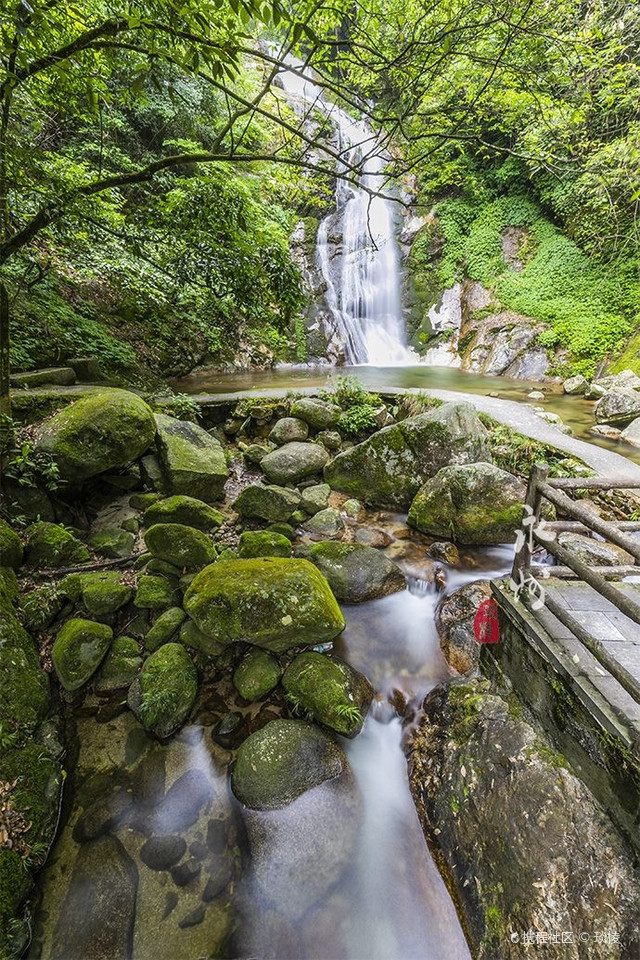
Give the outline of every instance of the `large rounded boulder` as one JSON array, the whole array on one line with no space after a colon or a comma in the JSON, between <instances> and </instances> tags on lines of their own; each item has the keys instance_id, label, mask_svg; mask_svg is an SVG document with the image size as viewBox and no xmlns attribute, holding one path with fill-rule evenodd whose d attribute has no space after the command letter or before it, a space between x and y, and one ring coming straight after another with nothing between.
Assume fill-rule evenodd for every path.
<instances>
[{"instance_id":1,"label":"large rounded boulder","mask_svg":"<svg viewBox=\"0 0 640 960\"><path fill-rule=\"evenodd\" d=\"M489 459L488 434L470 403L447 403L435 409L382 429L363 442L339 455L325 467L324 475L327 482L333 487L372 505L408 508L413 498L426 479L433 476L443 467L450 464L466 464Z\"/></svg>"},{"instance_id":2,"label":"large rounded boulder","mask_svg":"<svg viewBox=\"0 0 640 960\"><path fill-rule=\"evenodd\" d=\"M431 536L448 538L467 545L489 545L514 541L522 520L526 488L518 478L488 463L476 463L471 465L445 467L419 490L410 507L408 518L409 525Z\"/></svg>"},{"instance_id":3,"label":"large rounded boulder","mask_svg":"<svg viewBox=\"0 0 640 960\"><path fill-rule=\"evenodd\" d=\"M181 727L193 707L197 693L198 685L196 668L184 646L177 643L166 643L148 657L144 664L140 675L130 687L128 699L129 705L141 723L158 737L165 738Z\"/></svg>"},{"instance_id":4,"label":"large rounded boulder","mask_svg":"<svg viewBox=\"0 0 640 960\"><path fill-rule=\"evenodd\" d=\"M324 541L300 548L300 555L311 561L323 573L338 600L351 603L367 601L405 589L406 585L405 576L397 565L382 553L372 547L356 543L347 544L336 541Z\"/></svg>"},{"instance_id":5,"label":"large rounded boulder","mask_svg":"<svg viewBox=\"0 0 640 960\"><path fill-rule=\"evenodd\" d=\"M365 676L340 659L312 651L308 651L298 655L286 670L283 679L283 685L289 699L297 707L301 707L314 720L349 738L355 737L361 730L374 694L373 687Z\"/></svg>"},{"instance_id":6,"label":"large rounded boulder","mask_svg":"<svg viewBox=\"0 0 640 960\"><path fill-rule=\"evenodd\" d=\"M157 444L164 480L169 493L176 495L187 495L208 503L222 499L228 472L224 450L219 441L202 428L188 421L181 421L165 415L156 415L155 420L157 427Z\"/></svg>"},{"instance_id":7,"label":"large rounded boulder","mask_svg":"<svg viewBox=\"0 0 640 960\"><path fill-rule=\"evenodd\" d=\"M260 519L272 522L286 522L299 507L301 499L300 493L296 490L274 485L251 484L243 489L233 504L234 509L244 518Z\"/></svg>"},{"instance_id":8,"label":"large rounded boulder","mask_svg":"<svg viewBox=\"0 0 640 960\"><path fill-rule=\"evenodd\" d=\"M156 431L154 416L148 405L139 396L124 390L113 389L89 395L62 409L47 421L40 430L37 446L38 450L51 455L57 464L62 478L71 482L78 482L122 465L141 456L153 442Z\"/></svg>"},{"instance_id":9,"label":"large rounded boulder","mask_svg":"<svg viewBox=\"0 0 640 960\"><path fill-rule=\"evenodd\" d=\"M185 594L184 608L201 632L213 640L225 643L243 641L279 652L294 646L309 646L334 639L345 627L344 618L327 582L314 565L303 559L269 558L255 558L213 563L196 575Z\"/></svg>"},{"instance_id":10,"label":"large rounded boulder","mask_svg":"<svg viewBox=\"0 0 640 960\"><path fill-rule=\"evenodd\" d=\"M289 442L268 454L261 460L260 467L271 483L278 484L297 483L306 478L320 473L329 460L329 455L325 447L320 444L305 442Z\"/></svg>"},{"instance_id":11,"label":"large rounded boulder","mask_svg":"<svg viewBox=\"0 0 640 960\"><path fill-rule=\"evenodd\" d=\"M600 424L606 424L620 427L624 427L640 416L640 392L630 389L614 389L607 393L599 400L594 409L596 422Z\"/></svg>"}]
</instances>

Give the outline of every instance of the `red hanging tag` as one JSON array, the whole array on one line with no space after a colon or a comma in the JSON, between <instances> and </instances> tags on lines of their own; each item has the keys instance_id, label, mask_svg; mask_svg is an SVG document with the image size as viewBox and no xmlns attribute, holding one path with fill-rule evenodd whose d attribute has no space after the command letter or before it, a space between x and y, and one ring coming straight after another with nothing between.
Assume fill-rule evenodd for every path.
<instances>
[{"instance_id":1,"label":"red hanging tag","mask_svg":"<svg viewBox=\"0 0 640 960\"><path fill-rule=\"evenodd\" d=\"M493 598L487 598L480 604L474 619L473 627L476 640L480 643L485 643L494 644L499 642L500 636L498 613L498 606Z\"/></svg>"}]
</instances>

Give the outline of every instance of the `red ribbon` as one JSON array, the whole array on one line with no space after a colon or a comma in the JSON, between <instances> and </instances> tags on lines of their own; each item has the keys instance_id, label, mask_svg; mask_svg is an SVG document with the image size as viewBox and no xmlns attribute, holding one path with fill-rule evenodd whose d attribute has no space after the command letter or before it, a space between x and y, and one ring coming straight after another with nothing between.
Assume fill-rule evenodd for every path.
<instances>
[{"instance_id":1,"label":"red ribbon","mask_svg":"<svg viewBox=\"0 0 640 960\"><path fill-rule=\"evenodd\" d=\"M488 598L481 602L474 618L473 627L476 640L480 643L485 643L494 644L499 642L500 636L498 613L498 606L493 598Z\"/></svg>"}]
</instances>

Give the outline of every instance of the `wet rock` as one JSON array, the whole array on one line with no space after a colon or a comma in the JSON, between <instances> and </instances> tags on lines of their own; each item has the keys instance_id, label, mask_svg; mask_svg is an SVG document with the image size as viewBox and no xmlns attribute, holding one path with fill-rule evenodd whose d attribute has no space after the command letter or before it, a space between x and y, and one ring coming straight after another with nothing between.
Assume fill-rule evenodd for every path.
<instances>
[{"instance_id":1,"label":"wet rock","mask_svg":"<svg viewBox=\"0 0 640 960\"><path fill-rule=\"evenodd\" d=\"M634 420L618 435L620 439L634 446L639 447L640 445L640 417ZM612 436L609 432L608 436ZM595 432L595 429L591 432Z\"/></svg>"},{"instance_id":2,"label":"wet rock","mask_svg":"<svg viewBox=\"0 0 640 960\"><path fill-rule=\"evenodd\" d=\"M203 903L185 916L179 923L179 927L182 929L187 929L198 925L203 922L205 915L205 907Z\"/></svg>"},{"instance_id":3,"label":"wet rock","mask_svg":"<svg viewBox=\"0 0 640 960\"><path fill-rule=\"evenodd\" d=\"M190 712L196 698L198 686L196 669L184 646L174 643L167 643L151 654L145 662L139 677L135 680L130 689L128 699L129 705L145 728L151 731L160 738L167 738L182 725Z\"/></svg>"},{"instance_id":4,"label":"wet rock","mask_svg":"<svg viewBox=\"0 0 640 960\"><path fill-rule=\"evenodd\" d=\"M305 521L302 528L313 537L335 536L344 530L344 523L341 512L334 508L328 507L315 513L315 515Z\"/></svg>"},{"instance_id":5,"label":"wet rock","mask_svg":"<svg viewBox=\"0 0 640 960\"><path fill-rule=\"evenodd\" d=\"M169 642L174 636L186 618L185 612L179 607L172 607L159 615L148 632L145 638L145 648L149 651L153 651L165 643Z\"/></svg>"},{"instance_id":6,"label":"wet rock","mask_svg":"<svg viewBox=\"0 0 640 960\"><path fill-rule=\"evenodd\" d=\"M565 394L574 395L580 395L584 394L588 386L588 382L586 378L580 374L576 376L566 379L563 383L563 390Z\"/></svg>"},{"instance_id":7,"label":"wet rock","mask_svg":"<svg viewBox=\"0 0 640 960\"><path fill-rule=\"evenodd\" d=\"M144 843L140 851L140 857L143 863L150 869L158 871L167 870L174 866L185 854L187 847L186 841L182 837L174 835L166 835L164 836L152 836Z\"/></svg>"},{"instance_id":8,"label":"wet rock","mask_svg":"<svg viewBox=\"0 0 640 960\"><path fill-rule=\"evenodd\" d=\"M314 484L302 490L300 507L312 516L327 507L331 489L328 484Z\"/></svg>"},{"instance_id":9,"label":"wet rock","mask_svg":"<svg viewBox=\"0 0 640 960\"><path fill-rule=\"evenodd\" d=\"M329 727L338 733L351 738L360 733L373 696L373 688L365 676L337 657L306 651L295 658L285 672L282 683L290 701L303 709L315 721Z\"/></svg>"},{"instance_id":10,"label":"wet rock","mask_svg":"<svg viewBox=\"0 0 640 960\"><path fill-rule=\"evenodd\" d=\"M278 446L295 441L306 441L309 431L308 425L304 421L294 417L287 417L277 421L269 433L269 439Z\"/></svg>"},{"instance_id":11,"label":"wet rock","mask_svg":"<svg viewBox=\"0 0 640 960\"><path fill-rule=\"evenodd\" d=\"M230 641L219 639L214 639L201 632L192 620L188 619L182 625L180 629L179 639L181 643L205 654L212 657L217 657L224 651Z\"/></svg>"},{"instance_id":12,"label":"wet rock","mask_svg":"<svg viewBox=\"0 0 640 960\"><path fill-rule=\"evenodd\" d=\"M518 530L521 526L526 489L518 478L488 463L478 463L462 466L445 467L421 488L411 504L407 523L428 535L449 537L463 544L496 544L514 541Z\"/></svg>"},{"instance_id":13,"label":"wet rock","mask_svg":"<svg viewBox=\"0 0 640 960\"><path fill-rule=\"evenodd\" d=\"M148 405L139 397L127 391L114 389L82 398L61 410L43 424L39 432L37 449L52 456L58 465L62 479L74 482L81 481L139 458L152 444L156 430L153 414Z\"/></svg>"},{"instance_id":14,"label":"wet rock","mask_svg":"<svg viewBox=\"0 0 640 960\"><path fill-rule=\"evenodd\" d=\"M558 415L549 411L536 411L536 415L545 422L557 428L562 433L566 435L572 435L573 432L570 427L566 425Z\"/></svg>"},{"instance_id":15,"label":"wet rock","mask_svg":"<svg viewBox=\"0 0 640 960\"><path fill-rule=\"evenodd\" d=\"M219 856L213 863L211 872L208 878L202 894L202 900L206 902L210 902L224 892L228 887L234 876L233 865L230 856Z\"/></svg>"},{"instance_id":16,"label":"wet rock","mask_svg":"<svg viewBox=\"0 0 640 960\"><path fill-rule=\"evenodd\" d=\"M254 648L247 653L233 674L233 683L236 689L243 699L250 701L260 700L268 694L279 682L281 674L281 669L277 659L267 652L258 648Z\"/></svg>"},{"instance_id":17,"label":"wet rock","mask_svg":"<svg viewBox=\"0 0 640 960\"><path fill-rule=\"evenodd\" d=\"M166 896L165 904L165 908L162 916L162 920L166 919L173 911L179 902L179 898L178 894L174 891L170 891Z\"/></svg>"},{"instance_id":18,"label":"wet rock","mask_svg":"<svg viewBox=\"0 0 640 960\"><path fill-rule=\"evenodd\" d=\"M620 389L606 393L597 403L594 409L596 422L600 424L604 423L615 426L624 427L640 416L640 394L634 390Z\"/></svg>"},{"instance_id":19,"label":"wet rock","mask_svg":"<svg viewBox=\"0 0 640 960\"><path fill-rule=\"evenodd\" d=\"M267 485L253 484L244 488L233 504L234 509L243 517L261 519L272 522L287 521L300 504L300 495L298 491L274 485Z\"/></svg>"},{"instance_id":20,"label":"wet rock","mask_svg":"<svg viewBox=\"0 0 640 960\"><path fill-rule=\"evenodd\" d=\"M362 527L355 532L355 542L362 545L375 548L382 548L387 546L392 543L392 538L386 531L373 527Z\"/></svg>"},{"instance_id":21,"label":"wet rock","mask_svg":"<svg viewBox=\"0 0 640 960\"><path fill-rule=\"evenodd\" d=\"M337 425L341 415L341 408L336 404L316 398L300 398L294 401L291 406L291 415L303 421L316 430L327 430Z\"/></svg>"},{"instance_id":22,"label":"wet rock","mask_svg":"<svg viewBox=\"0 0 640 960\"><path fill-rule=\"evenodd\" d=\"M206 842L209 850L216 855L221 854L226 850L228 843L228 830L226 821L219 819L213 819L208 821Z\"/></svg>"},{"instance_id":23,"label":"wet rock","mask_svg":"<svg viewBox=\"0 0 640 960\"><path fill-rule=\"evenodd\" d=\"M563 532L558 535L558 543L572 553L576 559L590 566L604 566L633 565L635 559L622 548L616 545L583 535L569 532Z\"/></svg>"},{"instance_id":24,"label":"wet rock","mask_svg":"<svg viewBox=\"0 0 640 960\"><path fill-rule=\"evenodd\" d=\"M406 585L405 577L400 568L382 553L371 547L356 543L344 544L329 540L300 548L300 554L315 564L327 579L334 594L338 600L351 603L367 601L405 589Z\"/></svg>"},{"instance_id":25,"label":"wet rock","mask_svg":"<svg viewBox=\"0 0 640 960\"><path fill-rule=\"evenodd\" d=\"M167 792L163 801L153 815L152 824L154 831L159 834L172 834L181 832L196 823L201 811L204 806L212 797L212 785L205 772L196 767L187 771L174 782Z\"/></svg>"},{"instance_id":26,"label":"wet rock","mask_svg":"<svg viewBox=\"0 0 640 960\"><path fill-rule=\"evenodd\" d=\"M120 842L114 836L106 836L82 847L78 855L68 891L61 905L50 955L53 960L128 960L133 954L133 932L138 881L138 873L135 864Z\"/></svg>"},{"instance_id":27,"label":"wet rock","mask_svg":"<svg viewBox=\"0 0 640 960\"><path fill-rule=\"evenodd\" d=\"M23 556L23 549L21 539L6 522L0 519L0 567L9 567L18 570L21 565Z\"/></svg>"},{"instance_id":28,"label":"wet rock","mask_svg":"<svg viewBox=\"0 0 640 960\"><path fill-rule=\"evenodd\" d=\"M224 514L203 501L193 497L184 495L177 495L153 503L146 510L143 517L144 526L150 527L158 523L174 523L208 532L215 530L221 526L224 521Z\"/></svg>"},{"instance_id":29,"label":"wet rock","mask_svg":"<svg viewBox=\"0 0 640 960\"><path fill-rule=\"evenodd\" d=\"M232 776L232 790L243 805L255 810L274 810L291 803L296 797L326 781L340 776L346 768L346 760L340 747L324 732L310 724L302 721L283 719L273 721L249 737L239 749Z\"/></svg>"},{"instance_id":30,"label":"wet rock","mask_svg":"<svg viewBox=\"0 0 640 960\"><path fill-rule=\"evenodd\" d=\"M171 876L176 886L182 887L186 886L198 877L202 868L200 863L193 858L189 858L188 860L171 868Z\"/></svg>"},{"instance_id":31,"label":"wet rock","mask_svg":"<svg viewBox=\"0 0 640 960\"><path fill-rule=\"evenodd\" d=\"M157 432L157 444L163 471L169 492L174 495L185 495L199 499L207 503L222 499L225 484L228 477L228 471L223 448L219 441L200 427L187 421L180 421L164 415L156 415Z\"/></svg>"},{"instance_id":32,"label":"wet rock","mask_svg":"<svg viewBox=\"0 0 640 960\"><path fill-rule=\"evenodd\" d=\"M165 766L165 752L156 745L143 757L133 772L131 782L132 795L138 807L151 808L158 806L164 798L166 777Z\"/></svg>"},{"instance_id":33,"label":"wet rock","mask_svg":"<svg viewBox=\"0 0 640 960\"><path fill-rule=\"evenodd\" d=\"M95 839L112 830L123 820L131 809L132 803L131 797L123 790L110 791L106 796L99 797L87 807L78 819L73 830L73 839L79 843L85 843Z\"/></svg>"},{"instance_id":34,"label":"wet rock","mask_svg":"<svg viewBox=\"0 0 640 960\"><path fill-rule=\"evenodd\" d=\"M466 585L446 596L436 610L436 623L442 652L449 665L459 673L465 674L477 669L481 648L475 637L473 626L474 618L481 603L492 595L488 581L477 581Z\"/></svg>"},{"instance_id":35,"label":"wet rock","mask_svg":"<svg viewBox=\"0 0 640 960\"><path fill-rule=\"evenodd\" d=\"M91 621L78 618L67 621L58 632L51 654L54 667L59 680L66 690L73 691L83 686L97 670L105 657L111 643L113 632L109 626Z\"/></svg>"},{"instance_id":36,"label":"wet rock","mask_svg":"<svg viewBox=\"0 0 640 960\"><path fill-rule=\"evenodd\" d=\"M597 436L602 436L611 439L616 440L620 439L622 432L622 429L604 424L597 424L590 428L589 432ZM632 427L633 423L629 426Z\"/></svg>"},{"instance_id":37,"label":"wet rock","mask_svg":"<svg viewBox=\"0 0 640 960\"><path fill-rule=\"evenodd\" d=\"M154 557L169 563L182 570L196 570L201 568L214 560L217 554L215 547L207 535L199 529L175 523L156 523L145 532L145 544Z\"/></svg>"},{"instance_id":38,"label":"wet rock","mask_svg":"<svg viewBox=\"0 0 640 960\"><path fill-rule=\"evenodd\" d=\"M225 749L229 750L236 749L246 737L248 733L247 726L244 716L239 712L233 711L225 714L214 728L212 734L214 741Z\"/></svg>"},{"instance_id":39,"label":"wet rock","mask_svg":"<svg viewBox=\"0 0 640 960\"><path fill-rule=\"evenodd\" d=\"M360 501L352 498L344 502L342 508L344 512L350 519L354 519L356 520L361 519L364 513L364 508Z\"/></svg>"},{"instance_id":40,"label":"wet rock","mask_svg":"<svg viewBox=\"0 0 640 960\"><path fill-rule=\"evenodd\" d=\"M460 564L460 555L457 547L453 543L445 541L432 543L428 550L429 554L433 559L450 564L455 565Z\"/></svg>"},{"instance_id":41,"label":"wet rock","mask_svg":"<svg viewBox=\"0 0 640 960\"><path fill-rule=\"evenodd\" d=\"M262 459L260 466L270 482L276 484L297 483L306 478L322 472L323 468L329 459L329 454L323 446L315 443L292 442L285 444Z\"/></svg>"},{"instance_id":42,"label":"wet rock","mask_svg":"<svg viewBox=\"0 0 640 960\"><path fill-rule=\"evenodd\" d=\"M291 541L282 534L266 531L246 531L240 537L238 545L237 556L242 559L261 557L290 557L292 552Z\"/></svg>"},{"instance_id":43,"label":"wet rock","mask_svg":"<svg viewBox=\"0 0 640 960\"><path fill-rule=\"evenodd\" d=\"M583 957L593 960L618 960L635 955L640 947L637 920L640 910L640 897L629 850L585 785L570 770L537 729L515 715L506 702L491 691L485 681L440 684L424 700L425 715L412 746L410 783L427 837L439 851L440 862L462 910L472 955L480 960L522 960L523 944L512 939L512 932L560 930L571 935L573 945L546 943L545 956L558 960ZM608 930L613 938L598 944L594 932ZM586 947L576 946L588 936Z\"/></svg>"},{"instance_id":44,"label":"wet rock","mask_svg":"<svg viewBox=\"0 0 640 960\"><path fill-rule=\"evenodd\" d=\"M86 546L72 534L63 527L57 524L44 521L39 521L27 527L25 532L26 544L24 560L27 565L42 568L52 568L82 564L88 562L90 558L90 553Z\"/></svg>"},{"instance_id":45,"label":"wet rock","mask_svg":"<svg viewBox=\"0 0 640 960\"><path fill-rule=\"evenodd\" d=\"M312 645L330 640L344 629L344 619L326 581L314 566L306 560L267 558L263 559L236 560L210 565L197 575L185 594L184 608L200 630L209 637L226 643L240 640L276 651L299 645Z\"/></svg>"},{"instance_id":46,"label":"wet rock","mask_svg":"<svg viewBox=\"0 0 640 960\"><path fill-rule=\"evenodd\" d=\"M393 506L406 509L426 478L434 476L444 465L471 463L481 460L490 460L487 432L479 419L473 406L467 403L447 403L439 407L381 430L363 442L336 457L325 469L325 478L332 487L354 496L366 503L382 506Z\"/></svg>"}]
</instances>

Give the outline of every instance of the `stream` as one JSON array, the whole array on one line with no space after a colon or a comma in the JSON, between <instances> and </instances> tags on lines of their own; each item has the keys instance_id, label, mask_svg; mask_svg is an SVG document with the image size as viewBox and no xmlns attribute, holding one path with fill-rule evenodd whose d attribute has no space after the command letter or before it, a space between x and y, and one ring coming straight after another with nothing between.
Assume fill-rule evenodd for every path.
<instances>
[{"instance_id":1,"label":"stream","mask_svg":"<svg viewBox=\"0 0 640 960\"><path fill-rule=\"evenodd\" d=\"M163 745L144 732L130 713L89 695L71 722L71 766L61 833L40 879L40 898L30 958L82 960L74 937L86 934L86 924L104 924L103 936L114 956L132 956L139 960L190 960L197 957L220 956L321 960L463 960L470 956L455 910L424 840L409 789L403 745L426 692L452 673L441 655L433 616L440 596L431 581L435 564L426 555L428 539L407 530L403 517L380 512L368 517L365 525L384 530L391 541L385 550L405 571L408 589L378 600L342 607L347 624L333 651L369 677L377 692L363 731L353 742L339 737L354 775L358 815L329 823L321 786L270 816L297 839L294 851L281 844L260 859L258 884L245 846L238 806L227 785L231 754L216 743L211 734L219 715L238 706L230 702L231 686L224 670L204 675L200 699L189 727ZM511 566L511 547L468 550L457 567L446 567L448 592L476 579L503 575ZM150 867L143 848L150 834L168 835L184 852L177 872ZM335 844L353 843L349 864L338 881L322 889L322 864ZM104 915L87 916L87 906L95 901L97 886ZM258 703L246 709L250 715L272 708ZM103 844L104 861L91 854Z\"/></svg>"}]
</instances>

